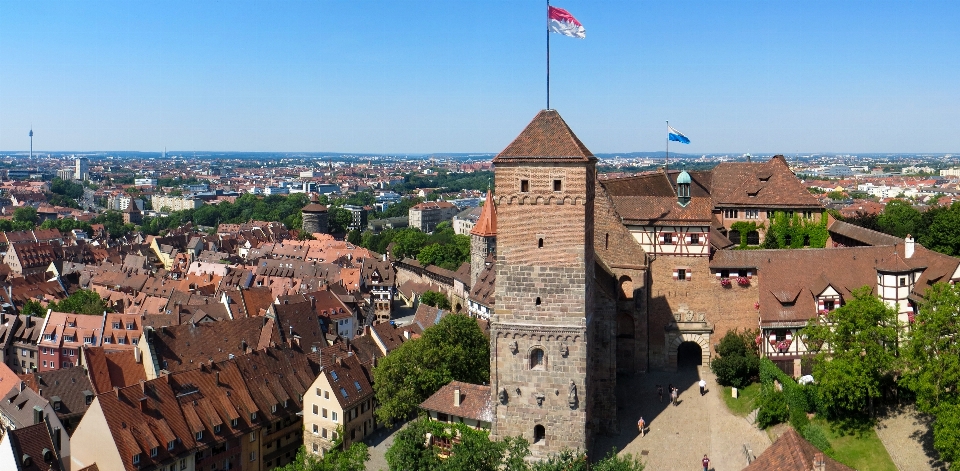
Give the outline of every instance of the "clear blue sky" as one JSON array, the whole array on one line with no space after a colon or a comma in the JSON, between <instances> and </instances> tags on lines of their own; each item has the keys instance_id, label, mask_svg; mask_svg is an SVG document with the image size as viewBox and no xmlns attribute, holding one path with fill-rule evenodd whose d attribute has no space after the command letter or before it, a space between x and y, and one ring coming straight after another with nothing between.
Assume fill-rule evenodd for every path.
<instances>
[{"instance_id":1,"label":"clear blue sky","mask_svg":"<svg viewBox=\"0 0 960 471\"><path fill-rule=\"evenodd\" d=\"M54 1L0 0L0 150L26 150L32 123L36 150L210 150L411 153L501 151L545 104L545 2L516 0L368 1L364 0L260 1ZM664 148L665 119L692 139L692 145L670 147L681 152L960 152L960 1L614 1L554 0L553 4L569 10L587 28L586 40L552 35L552 104L593 152L655 151Z\"/></svg>"}]
</instances>

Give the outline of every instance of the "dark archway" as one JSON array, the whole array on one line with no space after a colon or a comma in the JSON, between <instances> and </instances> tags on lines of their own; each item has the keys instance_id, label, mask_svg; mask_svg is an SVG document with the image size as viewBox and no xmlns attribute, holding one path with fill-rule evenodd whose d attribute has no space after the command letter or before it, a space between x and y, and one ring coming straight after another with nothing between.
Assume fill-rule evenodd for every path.
<instances>
[{"instance_id":1,"label":"dark archway","mask_svg":"<svg viewBox=\"0 0 960 471\"><path fill-rule=\"evenodd\" d=\"M747 245L760 245L760 236L758 231L751 231L746 234L747 241Z\"/></svg>"},{"instance_id":2,"label":"dark archway","mask_svg":"<svg viewBox=\"0 0 960 471\"><path fill-rule=\"evenodd\" d=\"M702 365L702 349L700 345L695 342L688 341L680 344L677 349L677 368L680 369L691 367L696 367Z\"/></svg>"}]
</instances>

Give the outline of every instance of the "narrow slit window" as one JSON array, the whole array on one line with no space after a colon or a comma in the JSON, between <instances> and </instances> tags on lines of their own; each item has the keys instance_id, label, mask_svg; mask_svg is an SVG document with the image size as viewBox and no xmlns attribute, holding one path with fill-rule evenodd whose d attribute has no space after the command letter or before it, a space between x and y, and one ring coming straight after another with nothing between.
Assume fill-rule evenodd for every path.
<instances>
[{"instance_id":1,"label":"narrow slit window","mask_svg":"<svg viewBox=\"0 0 960 471\"><path fill-rule=\"evenodd\" d=\"M562 181L558 179L553 181L553 191L558 192L562 191Z\"/></svg>"},{"instance_id":2,"label":"narrow slit window","mask_svg":"<svg viewBox=\"0 0 960 471\"><path fill-rule=\"evenodd\" d=\"M529 180L521 180L520 185L520 191L523 192L529 192Z\"/></svg>"},{"instance_id":3,"label":"narrow slit window","mask_svg":"<svg viewBox=\"0 0 960 471\"><path fill-rule=\"evenodd\" d=\"M535 305L538 306L542 305L541 304L541 299L540 297L536 297L535 301Z\"/></svg>"},{"instance_id":4,"label":"narrow slit window","mask_svg":"<svg viewBox=\"0 0 960 471\"><path fill-rule=\"evenodd\" d=\"M544 242L543 238L539 238L538 241L538 248L543 248L544 244Z\"/></svg>"}]
</instances>

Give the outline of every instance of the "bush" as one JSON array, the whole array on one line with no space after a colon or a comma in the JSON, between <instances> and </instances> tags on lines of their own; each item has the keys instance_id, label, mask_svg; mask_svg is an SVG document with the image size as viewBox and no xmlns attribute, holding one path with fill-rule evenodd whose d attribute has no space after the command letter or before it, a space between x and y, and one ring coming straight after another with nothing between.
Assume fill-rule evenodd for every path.
<instances>
[{"instance_id":1,"label":"bush","mask_svg":"<svg viewBox=\"0 0 960 471\"><path fill-rule=\"evenodd\" d=\"M750 384L759 373L759 359L757 355L755 341L756 333L748 330L741 331L735 330L729 331L721 340L717 348L718 357L711 362L711 369L717 377L718 383L722 385L742 388Z\"/></svg>"},{"instance_id":2,"label":"bush","mask_svg":"<svg viewBox=\"0 0 960 471\"><path fill-rule=\"evenodd\" d=\"M831 446L824 431L820 426L813 424L807 424L806 426L799 430L802 437L820 450L825 452L831 449Z\"/></svg>"},{"instance_id":3,"label":"bush","mask_svg":"<svg viewBox=\"0 0 960 471\"><path fill-rule=\"evenodd\" d=\"M761 392L759 403L759 411L757 417L757 423L760 428L766 428L773 425L787 421L789 417L787 401L784 394L775 390L772 385L764 385Z\"/></svg>"}]
</instances>

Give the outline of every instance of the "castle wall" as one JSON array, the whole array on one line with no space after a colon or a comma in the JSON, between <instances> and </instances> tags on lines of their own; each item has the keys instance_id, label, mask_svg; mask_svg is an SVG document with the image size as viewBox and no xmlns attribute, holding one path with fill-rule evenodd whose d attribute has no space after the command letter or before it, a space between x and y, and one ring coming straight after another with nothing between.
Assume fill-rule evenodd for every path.
<instances>
[{"instance_id":1,"label":"castle wall","mask_svg":"<svg viewBox=\"0 0 960 471\"><path fill-rule=\"evenodd\" d=\"M708 257L678 257L661 255L650 263L649 337L650 365L652 369L666 369L676 366L670 364L671 348L674 356L676 347L672 341L668 343L667 328L680 322L697 322L703 319L712 329L711 339L708 344L711 349L727 331L737 328L755 329L759 327L759 314L754 305L759 299L757 274L746 287L740 286L733 279L730 287L722 287L716 275L710 272ZM678 267L686 270L690 275L688 280L675 280L674 275Z\"/></svg>"}]
</instances>

